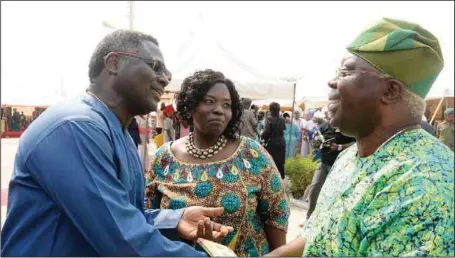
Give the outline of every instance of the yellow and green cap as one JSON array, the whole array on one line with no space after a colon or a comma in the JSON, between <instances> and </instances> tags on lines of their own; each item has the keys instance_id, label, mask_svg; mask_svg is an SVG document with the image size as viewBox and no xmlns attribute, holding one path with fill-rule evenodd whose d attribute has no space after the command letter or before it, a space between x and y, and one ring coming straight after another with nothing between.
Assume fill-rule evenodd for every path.
<instances>
[{"instance_id":1,"label":"yellow and green cap","mask_svg":"<svg viewBox=\"0 0 455 258\"><path fill-rule=\"evenodd\" d=\"M431 33L418 25L404 21L394 19L384 18L361 33L347 48L348 51L364 59L374 66L396 79L406 84L409 89L420 97L425 98L444 65L443 57L438 39Z\"/></svg>"}]
</instances>

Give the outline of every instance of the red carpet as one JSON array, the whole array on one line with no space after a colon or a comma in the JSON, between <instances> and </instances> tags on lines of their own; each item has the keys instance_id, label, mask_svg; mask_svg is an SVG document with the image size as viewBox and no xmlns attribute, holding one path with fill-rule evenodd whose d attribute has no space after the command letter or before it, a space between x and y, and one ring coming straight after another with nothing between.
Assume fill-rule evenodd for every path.
<instances>
[{"instance_id":1,"label":"red carpet","mask_svg":"<svg viewBox=\"0 0 455 258\"><path fill-rule=\"evenodd\" d=\"M25 131L13 132L15 131L9 131L7 132L3 132L1 136L1 138L20 138L21 134Z\"/></svg>"}]
</instances>

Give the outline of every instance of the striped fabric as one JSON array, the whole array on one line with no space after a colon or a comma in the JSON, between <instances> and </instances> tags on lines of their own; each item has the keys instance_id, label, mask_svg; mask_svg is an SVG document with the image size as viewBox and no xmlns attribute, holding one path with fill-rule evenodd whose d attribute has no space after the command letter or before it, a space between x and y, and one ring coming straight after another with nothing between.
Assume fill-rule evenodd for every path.
<instances>
[{"instance_id":1,"label":"striped fabric","mask_svg":"<svg viewBox=\"0 0 455 258\"><path fill-rule=\"evenodd\" d=\"M409 89L420 97L425 98L443 67L443 58L438 39L432 34L418 25L404 21L386 18L384 18L361 33L346 49L352 53L364 59L377 68L406 84Z\"/></svg>"}]
</instances>

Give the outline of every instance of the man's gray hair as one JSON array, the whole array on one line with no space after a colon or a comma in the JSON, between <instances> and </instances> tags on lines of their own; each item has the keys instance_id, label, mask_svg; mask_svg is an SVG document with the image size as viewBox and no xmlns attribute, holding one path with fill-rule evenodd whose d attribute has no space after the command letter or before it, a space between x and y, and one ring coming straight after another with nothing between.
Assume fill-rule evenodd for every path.
<instances>
[{"instance_id":1,"label":"man's gray hair","mask_svg":"<svg viewBox=\"0 0 455 258\"><path fill-rule=\"evenodd\" d=\"M89 65L89 78L92 83L94 79L99 76L104 67L104 57L111 52L116 51L120 51L132 53L136 53L140 48L144 41L150 41L159 46L158 41L154 37L137 31L125 30L117 30L107 35L103 38L95 49L91 57Z\"/></svg>"},{"instance_id":2,"label":"man's gray hair","mask_svg":"<svg viewBox=\"0 0 455 258\"><path fill-rule=\"evenodd\" d=\"M410 114L413 119L420 120L424 114L426 105L425 100L408 89L408 88L404 87L404 89L402 97L403 101L407 103L409 110Z\"/></svg>"}]
</instances>

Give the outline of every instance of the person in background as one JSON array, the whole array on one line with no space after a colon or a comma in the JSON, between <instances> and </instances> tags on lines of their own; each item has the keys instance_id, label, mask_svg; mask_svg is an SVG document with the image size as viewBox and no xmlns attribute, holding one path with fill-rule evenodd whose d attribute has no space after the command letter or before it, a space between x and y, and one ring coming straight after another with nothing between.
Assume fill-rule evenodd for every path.
<instances>
[{"instance_id":1,"label":"person in background","mask_svg":"<svg viewBox=\"0 0 455 258\"><path fill-rule=\"evenodd\" d=\"M290 116L288 112L283 113L283 118L285 121L285 127L284 136L286 147L286 159L289 158L293 158L296 156L296 152L297 148L298 138L300 134L297 124L292 121Z\"/></svg>"},{"instance_id":2,"label":"person in background","mask_svg":"<svg viewBox=\"0 0 455 258\"><path fill-rule=\"evenodd\" d=\"M18 112L16 108L13 109L12 123L12 127L13 131L17 132L20 131L21 123L21 116L19 112Z\"/></svg>"},{"instance_id":3,"label":"person in background","mask_svg":"<svg viewBox=\"0 0 455 258\"><path fill-rule=\"evenodd\" d=\"M218 241L234 229L213 222L210 218L221 215L224 211L223 207L211 208L197 206L176 210L144 210L144 174L134 142L126 131L134 116L146 114L155 110L165 87L169 84L170 73L166 68L157 40L149 35L129 30L118 30L105 36L95 49L90 60L88 73L90 84L85 95L70 101L57 104L49 108L33 122L20 139L9 189L7 217L1 231L1 256L54 256L59 257L132 256L207 256L181 241L193 243L198 237L207 238Z\"/></svg>"},{"instance_id":4,"label":"person in background","mask_svg":"<svg viewBox=\"0 0 455 258\"><path fill-rule=\"evenodd\" d=\"M259 106L257 105L253 105L255 104L251 105L251 110L253 113L256 119L257 119L259 110Z\"/></svg>"},{"instance_id":5,"label":"person in background","mask_svg":"<svg viewBox=\"0 0 455 258\"><path fill-rule=\"evenodd\" d=\"M173 126L172 113L168 112L164 112L165 119L164 122L164 133L163 131L164 137L164 143L166 143L172 141L173 141L172 130L173 130Z\"/></svg>"},{"instance_id":6,"label":"person in background","mask_svg":"<svg viewBox=\"0 0 455 258\"><path fill-rule=\"evenodd\" d=\"M148 114L146 115L140 115L135 117L135 118L138 122L140 141L139 145L138 146L138 151L142 166L144 169L144 173L147 169L147 166L150 164L148 148L149 141L150 125L150 115Z\"/></svg>"},{"instance_id":7,"label":"person in background","mask_svg":"<svg viewBox=\"0 0 455 258\"><path fill-rule=\"evenodd\" d=\"M302 138L301 151L300 153L303 158L307 157L313 150L310 143L312 140L312 135L314 128L315 124L313 122L311 117L312 113L308 110L307 109L304 113L302 121Z\"/></svg>"},{"instance_id":8,"label":"person in background","mask_svg":"<svg viewBox=\"0 0 455 258\"><path fill-rule=\"evenodd\" d=\"M427 121L427 119L424 114L420 123L420 125L421 127L430 134L434 136L436 136L435 130L433 126L431 126Z\"/></svg>"},{"instance_id":9,"label":"person in background","mask_svg":"<svg viewBox=\"0 0 455 258\"><path fill-rule=\"evenodd\" d=\"M343 58L336 76L328 82L330 88L329 99L330 124L345 135L356 138L356 143L341 153L332 168L323 187L315 210L305 225L300 237L268 255L276 257L290 256L329 257L412 257L454 257L454 152L437 139L421 129L419 124L425 108L425 98L443 67L443 58L438 39L419 25L396 19L383 18L362 32L347 48L350 53Z\"/></svg>"},{"instance_id":10,"label":"person in background","mask_svg":"<svg viewBox=\"0 0 455 258\"><path fill-rule=\"evenodd\" d=\"M172 116L173 124L173 136L174 140L181 138L180 133L180 128L181 124L178 118L176 113L174 111Z\"/></svg>"},{"instance_id":11,"label":"person in background","mask_svg":"<svg viewBox=\"0 0 455 258\"><path fill-rule=\"evenodd\" d=\"M160 105L160 109L156 111L156 130L157 134L161 134L163 130L164 126L164 121L166 117L165 116L163 112L166 107L165 103L161 103Z\"/></svg>"},{"instance_id":12,"label":"person in background","mask_svg":"<svg viewBox=\"0 0 455 258\"><path fill-rule=\"evenodd\" d=\"M436 135L438 139L439 139L453 151L454 151L454 109L452 108L447 108L444 112L445 120L437 126Z\"/></svg>"},{"instance_id":13,"label":"person in background","mask_svg":"<svg viewBox=\"0 0 455 258\"><path fill-rule=\"evenodd\" d=\"M316 149L320 155L320 162L313 176L312 181L305 191L303 199L308 202L308 207L306 215L307 219L311 216L316 206L319 194L330 171L335 161L340 153L355 143L355 138L343 135L338 129L333 127L330 123L320 118L322 117L320 113L316 113L317 121L318 124L316 129L321 133L315 133L312 140L313 149ZM330 122L330 113L327 118Z\"/></svg>"},{"instance_id":14,"label":"person in background","mask_svg":"<svg viewBox=\"0 0 455 258\"><path fill-rule=\"evenodd\" d=\"M25 115L23 111L21 111L20 116L20 129L23 130L25 129L27 120Z\"/></svg>"},{"instance_id":15,"label":"person in background","mask_svg":"<svg viewBox=\"0 0 455 258\"><path fill-rule=\"evenodd\" d=\"M294 112L294 122L297 126L298 128L299 134L296 145L296 154L300 155L302 151L302 147L304 131L305 122L304 119L301 118L301 111L298 109L297 108Z\"/></svg>"},{"instance_id":16,"label":"person in background","mask_svg":"<svg viewBox=\"0 0 455 258\"><path fill-rule=\"evenodd\" d=\"M321 111L324 115L324 119L327 123L330 119L330 115L329 114L328 108L327 106L323 106L321 109Z\"/></svg>"},{"instance_id":17,"label":"person in background","mask_svg":"<svg viewBox=\"0 0 455 258\"><path fill-rule=\"evenodd\" d=\"M314 142L318 142L318 138L319 140L321 138L321 134L320 127L324 124L325 120L324 121L325 115L320 111L316 111L313 116L312 121L314 123L313 130L310 131L311 137L310 145L312 150L313 158L314 161L319 161L321 158L321 151L319 147L320 146L314 146Z\"/></svg>"},{"instance_id":18,"label":"person in background","mask_svg":"<svg viewBox=\"0 0 455 258\"><path fill-rule=\"evenodd\" d=\"M35 120L37 116L37 112L36 109L32 111L32 121L34 121Z\"/></svg>"},{"instance_id":19,"label":"person in background","mask_svg":"<svg viewBox=\"0 0 455 258\"><path fill-rule=\"evenodd\" d=\"M158 148L164 144L164 140L165 134L163 130L165 117L164 113L166 106L163 102L162 104L161 102L160 109L156 111L156 133L154 141L155 141L155 144L157 147Z\"/></svg>"},{"instance_id":20,"label":"person in background","mask_svg":"<svg viewBox=\"0 0 455 258\"><path fill-rule=\"evenodd\" d=\"M260 142L261 140L260 138L262 134L264 129L265 117L265 112L263 111L259 111L258 114L258 118L257 131L258 135L257 140L258 141Z\"/></svg>"},{"instance_id":21,"label":"person in background","mask_svg":"<svg viewBox=\"0 0 455 258\"><path fill-rule=\"evenodd\" d=\"M151 140L155 140L154 139L156 135L156 113L155 111L155 115L150 115L150 120L152 131L150 137Z\"/></svg>"},{"instance_id":22,"label":"person in background","mask_svg":"<svg viewBox=\"0 0 455 258\"><path fill-rule=\"evenodd\" d=\"M261 137L264 143L266 149L272 157L280 173L282 179L285 179L284 168L286 153L286 145L284 137L284 131L286 128L284 119L280 115L280 107L279 103L273 102L269 104L269 116L266 118L265 127Z\"/></svg>"},{"instance_id":23,"label":"person in background","mask_svg":"<svg viewBox=\"0 0 455 258\"><path fill-rule=\"evenodd\" d=\"M140 143L141 145L141 140L139 130L139 126L135 117L132 118L131 122L128 127L128 131L133 140L133 141L135 144L135 145L137 149Z\"/></svg>"},{"instance_id":24,"label":"person in background","mask_svg":"<svg viewBox=\"0 0 455 258\"><path fill-rule=\"evenodd\" d=\"M241 120L242 121L242 125L240 133L241 136L248 137L254 140L255 140L257 136L256 129L257 123L258 123L255 115L252 110L250 110L251 103L252 103L251 99L245 98L242 99L243 108L244 108Z\"/></svg>"},{"instance_id":25,"label":"person in background","mask_svg":"<svg viewBox=\"0 0 455 258\"><path fill-rule=\"evenodd\" d=\"M150 177L154 179L149 191L152 207L177 209L195 205L207 206L222 205L226 211L215 221L233 227L234 231L220 242L229 247L240 257L261 256L286 243L286 235L289 213L289 209L285 191L277 169L272 159L261 145L252 138L238 137L242 108L238 94L233 83L220 72L207 69L196 72L184 80L176 101L179 117L189 121L194 127L194 133L159 148L151 166Z\"/></svg>"},{"instance_id":26,"label":"person in background","mask_svg":"<svg viewBox=\"0 0 455 258\"><path fill-rule=\"evenodd\" d=\"M190 126L188 120L179 118L180 126L180 131L179 138L182 138L188 136L190 132Z\"/></svg>"},{"instance_id":27,"label":"person in background","mask_svg":"<svg viewBox=\"0 0 455 258\"><path fill-rule=\"evenodd\" d=\"M6 111L6 131L10 131L13 130L13 125L12 127L13 122L11 108L7 108Z\"/></svg>"},{"instance_id":28,"label":"person in background","mask_svg":"<svg viewBox=\"0 0 455 258\"><path fill-rule=\"evenodd\" d=\"M429 122L429 118L430 120L432 117L432 115L429 109L426 108L425 113L424 111L424 115L425 117L427 122ZM433 121L433 124L431 124L432 127L434 123Z\"/></svg>"}]
</instances>

